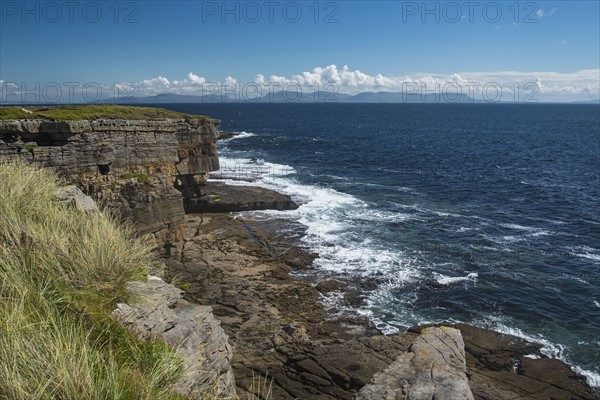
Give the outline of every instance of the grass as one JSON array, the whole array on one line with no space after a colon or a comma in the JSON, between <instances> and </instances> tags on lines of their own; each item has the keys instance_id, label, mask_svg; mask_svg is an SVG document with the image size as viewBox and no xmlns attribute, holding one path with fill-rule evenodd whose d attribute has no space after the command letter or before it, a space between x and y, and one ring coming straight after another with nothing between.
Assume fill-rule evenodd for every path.
<instances>
[{"instance_id":1,"label":"grass","mask_svg":"<svg viewBox=\"0 0 600 400\"><path fill-rule=\"evenodd\" d=\"M167 118L178 119L195 119L208 120L208 117L199 115L191 115L165 109L149 107L124 106L116 105L70 105L66 106L23 107L19 106L15 107L0 107L0 120L25 119L44 119L60 121L63 120L79 120L112 119L147 120L158 120Z\"/></svg>"},{"instance_id":2,"label":"grass","mask_svg":"<svg viewBox=\"0 0 600 400\"><path fill-rule=\"evenodd\" d=\"M128 301L125 282L144 278L151 267L157 262L144 242L110 216L99 212L81 212L59 202L54 197L60 182L52 172L19 162L0 163L0 399L23 400L85 399L120 400L181 400L186 398L172 391L173 384L183 375L182 361L171 347L159 340L145 340L130 332L110 316L117 303ZM271 381L258 377L253 383L253 390L263 399L271 399ZM215 400L216 385L208 386L202 400Z\"/></svg>"},{"instance_id":3,"label":"grass","mask_svg":"<svg viewBox=\"0 0 600 400\"><path fill-rule=\"evenodd\" d=\"M147 267L155 262L145 244L107 215L100 213L85 213L69 208L55 200L54 195L57 188L57 178L49 172L19 163L0 164L0 399L145 399L172 400L183 398L171 391L171 386L181 375L181 362L174 350L162 342L154 340L139 340L111 318L110 314L117 302L127 300L124 286L127 281L144 277Z\"/></svg>"},{"instance_id":4,"label":"grass","mask_svg":"<svg viewBox=\"0 0 600 400\"><path fill-rule=\"evenodd\" d=\"M25 144L25 150L30 153L34 153L33 152L34 149L39 147L39 145L35 144Z\"/></svg>"},{"instance_id":5,"label":"grass","mask_svg":"<svg viewBox=\"0 0 600 400\"><path fill-rule=\"evenodd\" d=\"M143 183L145 184L149 183L149 178L147 174L143 173L125 173L120 176L121 179L130 179L135 178L139 183Z\"/></svg>"}]
</instances>

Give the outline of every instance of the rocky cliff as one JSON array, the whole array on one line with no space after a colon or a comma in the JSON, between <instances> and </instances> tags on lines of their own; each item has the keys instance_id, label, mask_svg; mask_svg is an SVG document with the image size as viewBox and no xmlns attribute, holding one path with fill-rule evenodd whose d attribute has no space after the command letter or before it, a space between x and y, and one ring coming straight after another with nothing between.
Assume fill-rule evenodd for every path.
<instances>
[{"instance_id":1,"label":"rocky cliff","mask_svg":"<svg viewBox=\"0 0 600 400\"><path fill-rule=\"evenodd\" d=\"M140 233L153 233L159 242L167 242L176 236L184 216L184 201L201 195L200 185L208 178L209 172L220 169L216 148L220 121L207 118L182 118L178 119L146 120L103 119L60 121L40 119L0 121L0 160L14 159L18 158L54 169L68 182L76 185L103 205L115 209L121 216L132 220Z\"/></svg>"},{"instance_id":2,"label":"rocky cliff","mask_svg":"<svg viewBox=\"0 0 600 400\"><path fill-rule=\"evenodd\" d=\"M55 169L71 185L58 197L83 209L95 208L95 202L79 193L77 187L102 205L115 209L123 217L133 220L139 232L152 234L157 244L165 244L166 276L179 279L186 285L186 300L180 291L156 278L127 288L145 300L120 307L114 314L135 331L158 336L179 347L186 371L199 378L183 380L178 387L179 394L193 395L206 382L219 382L218 392L225 395L233 393L234 378L241 393L255 393L254 373L272 378L273 399L333 399L372 398L403 398L444 398L439 388L460 398L507 400L517 398L591 399L596 395L560 361L546 359L531 345L517 339L461 324L430 335L420 329L385 337L366 319L352 316L333 318L320 301L320 292L341 291L339 283L322 282L314 287L306 281L290 278L289 271L310 267L312 255L305 254L285 239L280 252L276 236L226 215L221 212L271 208L286 209L297 207L288 197L265 189L205 183L210 171L219 170L216 145L220 122L209 118L129 119L99 118L84 120L58 121L42 119L0 121L0 160L20 159ZM352 292L343 295L352 303ZM210 345L199 348L204 339Z\"/></svg>"}]
</instances>

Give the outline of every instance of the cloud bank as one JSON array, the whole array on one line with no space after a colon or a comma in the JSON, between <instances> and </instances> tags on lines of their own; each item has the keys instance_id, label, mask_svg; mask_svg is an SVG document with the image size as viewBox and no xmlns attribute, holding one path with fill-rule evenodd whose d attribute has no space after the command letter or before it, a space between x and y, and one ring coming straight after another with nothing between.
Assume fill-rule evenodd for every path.
<instances>
[{"instance_id":1,"label":"cloud bank","mask_svg":"<svg viewBox=\"0 0 600 400\"><path fill-rule=\"evenodd\" d=\"M362 92L402 92L419 90L424 93L440 92L455 93L459 91L476 98L481 98L483 92L497 91L500 87L504 96L536 96L542 101L566 101L595 99L600 97L600 69L587 69L568 73L541 71L537 72L504 71L490 72L458 72L451 74L411 73L397 76L371 75L345 66L338 68L335 64L288 76L272 75L268 78L258 73L252 82L242 82L231 76L219 81L213 81L191 72L183 80L170 80L162 76L122 85L129 88L136 87L138 95L152 95L165 93L188 95L205 95L218 86L228 91L243 90L249 92L260 91L265 95L268 91L289 90L301 90L308 93L316 91L335 91L340 93L355 94Z\"/></svg>"},{"instance_id":2,"label":"cloud bank","mask_svg":"<svg viewBox=\"0 0 600 400\"><path fill-rule=\"evenodd\" d=\"M217 82L190 71L183 79L170 79L161 75L136 82L124 82L101 84L78 84L78 90L83 92L84 97L70 96L77 90L55 82L28 84L0 80L1 100L6 102L17 99L40 102L36 99L78 101L94 101L96 94L101 93L100 98L110 97L147 96L166 94L205 96L209 95L232 96L241 100L251 100L280 91L311 93L319 92L353 94L365 92L395 92L446 95L461 93L477 100L512 102L563 102L600 99L600 69L586 69L568 73L543 71L537 72L506 71L488 72L458 72L450 74L411 73L395 76L373 75L344 66L329 65L289 76L257 74L253 80L245 82L229 75Z\"/></svg>"}]
</instances>

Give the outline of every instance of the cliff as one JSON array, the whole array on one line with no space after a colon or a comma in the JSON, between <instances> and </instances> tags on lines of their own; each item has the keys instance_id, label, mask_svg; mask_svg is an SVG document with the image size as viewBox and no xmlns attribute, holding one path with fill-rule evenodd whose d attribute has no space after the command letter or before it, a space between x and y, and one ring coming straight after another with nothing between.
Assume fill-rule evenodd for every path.
<instances>
[{"instance_id":1,"label":"cliff","mask_svg":"<svg viewBox=\"0 0 600 400\"><path fill-rule=\"evenodd\" d=\"M444 391L453 390L462 398L489 399L537 398L589 399L595 396L580 378L559 361L545 359L534 346L510 337L464 325L446 328L434 335L423 335L415 329L403 334L384 336L365 318L354 316L332 317L319 298L329 288L359 302L359 296L339 287L344 282L321 282L317 285L290 277L289 272L310 267L312 256L268 231L221 213L271 208L283 210L298 207L289 197L265 189L206 182L210 172L220 169L215 142L219 136L219 121L204 117L193 117L164 110L129 107L105 109L92 107L27 111L10 111L19 118L4 118L0 107L0 161L18 159L55 170L70 185L58 197L82 210L96 210L95 200L133 222L138 233L151 234L157 244L164 245L166 276L184 282L186 294L157 278L125 285L132 301L119 304L113 315L139 336L149 338L158 337L178 348L187 377L194 376L200 379L182 379L175 385L178 392L194 397L202 387L198 382L213 382L219 395L233 394L234 383L242 393L256 393L254 374L273 377L269 390L276 399L320 399L383 398L381 393L392 393L403 398L398 388L416 393L422 389L435 394L439 383L448 381ZM434 354L430 352L447 336L462 344ZM440 368L437 353L458 359ZM77 188L94 199L86 198ZM533 354L540 359L526 358Z\"/></svg>"},{"instance_id":2,"label":"cliff","mask_svg":"<svg viewBox=\"0 0 600 400\"><path fill-rule=\"evenodd\" d=\"M170 236L176 235L184 216L184 199L201 195L200 185L208 178L209 172L220 169L216 148L216 141L219 135L219 121L208 118L190 118L153 120L136 120L103 118L88 120L69 120L25 119L0 121L0 160L19 159L53 169L66 181L76 185L103 205L116 210L123 217L132 220L140 233L153 233L159 242L168 241Z\"/></svg>"}]
</instances>

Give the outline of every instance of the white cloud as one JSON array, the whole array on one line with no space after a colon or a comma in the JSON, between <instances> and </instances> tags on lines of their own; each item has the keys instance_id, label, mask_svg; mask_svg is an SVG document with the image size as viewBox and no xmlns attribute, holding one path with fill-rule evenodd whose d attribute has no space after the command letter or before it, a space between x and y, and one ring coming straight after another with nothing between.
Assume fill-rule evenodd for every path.
<instances>
[{"instance_id":1,"label":"white cloud","mask_svg":"<svg viewBox=\"0 0 600 400\"><path fill-rule=\"evenodd\" d=\"M544 99L555 101L563 99L567 101L600 97L600 69L581 70L569 73L539 71L535 72L506 71L486 72L468 72L462 71L449 74L417 73L395 76L373 75L357 70L353 70L345 65L340 68L333 64L323 67L317 67L310 71L306 71L289 76L273 75L267 79L263 74L257 74L252 82L246 83L256 86L262 87L264 93L281 90L287 86L291 90L300 89L309 93L320 90L332 91L334 87L337 92L353 94L364 92L391 91L395 92L412 90L416 87L424 88L428 91L441 90L455 91L457 87L463 88L463 93L468 94L470 89L477 96L485 85L500 86L505 93L513 93L516 87L523 93L525 85L537 83L540 94L544 95ZM210 82L205 78L190 72L185 79L172 81L162 76L144 80L136 84L138 88L138 95L150 95L162 93L204 95L203 89L214 93L216 85L224 85L228 90L236 85L242 88L247 84L229 75L221 82Z\"/></svg>"},{"instance_id":2,"label":"white cloud","mask_svg":"<svg viewBox=\"0 0 600 400\"><path fill-rule=\"evenodd\" d=\"M237 79L234 78L230 76L228 76L225 80L225 85L227 85L229 87L234 87L237 83Z\"/></svg>"},{"instance_id":3,"label":"white cloud","mask_svg":"<svg viewBox=\"0 0 600 400\"><path fill-rule=\"evenodd\" d=\"M206 79L202 77L199 77L191 72L189 73L188 73L187 77L190 83L195 84L202 84L206 83ZM175 81L179 84L183 82L181 82Z\"/></svg>"},{"instance_id":4,"label":"white cloud","mask_svg":"<svg viewBox=\"0 0 600 400\"><path fill-rule=\"evenodd\" d=\"M557 10L556 8L553 8L548 12L545 11L540 7L536 12L537 17L541 19L542 18L547 16L551 16L555 14Z\"/></svg>"}]
</instances>

